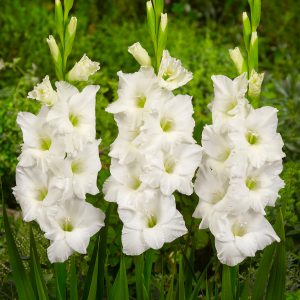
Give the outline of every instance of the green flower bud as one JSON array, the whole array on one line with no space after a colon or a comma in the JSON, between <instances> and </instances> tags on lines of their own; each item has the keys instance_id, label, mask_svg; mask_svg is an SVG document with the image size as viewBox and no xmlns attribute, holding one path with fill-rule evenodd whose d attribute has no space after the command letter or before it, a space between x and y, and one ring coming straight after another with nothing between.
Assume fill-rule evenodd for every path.
<instances>
[{"instance_id":1,"label":"green flower bud","mask_svg":"<svg viewBox=\"0 0 300 300\"><path fill-rule=\"evenodd\" d=\"M60 53L59 49L55 40L53 36L51 35L50 34L48 39L47 37L47 42L50 49L51 54L55 63L57 63L59 59Z\"/></svg>"},{"instance_id":2,"label":"green flower bud","mask_svg":"<svg viewBox=\"0 0 300 300\"><path fill-rule=\"evenodd\" d=\"M151 59L147 51L143 48L139 42L136 43L132 45L128 48L128 52L132 55L141 66L147 67L151 66Z\"/></svg>"},{"instance_id":3,"label":"green flower bud","mask_svg":"<svg viewBox=\"0 0 300 300\"><path fill-rule=\"evenodd\" d=\"M243 34L245 46L247 51L249 52L250 42L251 30L251 26L249 18L246 12L243 12Z\"/></svg>"},{"instance_id":4,"label":"green flower bud","mask_svg":"<svg viewBox=\"0 0 300 300\"><path fill-rule=\"evenodd\" d=\"M258 100L260 96L261 92L261 88L264 77L264 73L258 73L254 70L252 70L251 75L249 81L249 87L248 94L250 98L254 100Z\"/></svg>"},{"instance_id":5,"label":"green flower bud","mask_svg":"<svg viewBox=\"0 0 300 300\"><path fill-rule=\"evenodd\" d=\"M245 60L239 48L240 47L237 47L233 49L229 49L229 54L233 62L234 63L239 74L241 74L245 72L247 72L247 65Z\"/></svg>"}]
</instances>

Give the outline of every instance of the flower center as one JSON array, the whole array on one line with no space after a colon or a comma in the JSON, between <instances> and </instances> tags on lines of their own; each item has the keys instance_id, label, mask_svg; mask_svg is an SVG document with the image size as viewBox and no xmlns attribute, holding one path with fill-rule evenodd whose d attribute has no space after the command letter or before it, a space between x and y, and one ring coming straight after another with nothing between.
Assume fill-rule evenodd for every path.
<instances>
[{"instance_id":1,"label":"flower center","mask_svg":"<svg viewBox=\"0 0 300 300\"><path fill-rule=\"evenodd\" d=\"M210 204L215 204L222 200L224 197L226 193L227 192L220 191L216 191L216 192L212 194L212 197L210 202L212 203Z\"/></svg>"},{"instance_id":2,"label":"flower center","mask_svg":"<svg viewBox=\"0 0 300 300\"><path fill-rule=\"evenodd\" d=\"M173 74L174 73L170 70L166 70L162 76L163 80L167 81Z\"/></svg>"},{"instance_id":3,"label":"flower center","mask_svg":"<svg viewBox=\"0 0 300 300\"><path fill-rule=\"evenodd\" d=\"M137 96L136 99L136 106L139 108L144 108L146 101L146 97L144 96Z\"/></svg>"},{"instance_id":4,"label":"flower center","mask_svg":"<svg viewBox=\"0 0 300 300\"><path fill-rule=\"evenodd\" d=\"M175 160L171 158L169 158L165 160L164 163L165 172L170 174L173 173L175 168L176 164Z\"/></svg>"},{"instance_id":5,"label":"flower center","mask_svg":"<svg viewBox=\"0 0 300 300\"><path fill-rule=\"evenodd\" d=\"M249 130L246 135L246 139L250 145L252 145L257 144L259 139L258 135L254 132L250 130Z\"/></svg>"},{"instance_id":6,"label":"flower center","mask_svg":"<svg viewBox=\"0 0 300 300\"><path fill-rule=\"evenodd\" d=\"M220 158L221 161L226 161L230 155L231 153L231 149L226 149L223 153Z\"/></svg>"},{"instance_id":7,"label":"flower center","mask_svg":"<svg viewBox=\"0 0 300 300\"><path fill-rule=\"evenodd\" d=\"M77 174L81 173L83 169L83 165L82 164L78 159L77 161L73 161L71 165L71 169L73 174Z\"/></svg>"},{"instance_id":8,"label":"flower center","mask_svg":"<svg viewBox=\"0 0 300 300\"><path fill-rule=\"evenodd\" d=\"M152 228L157 225L157 218L155 216L151 215L148 217L148 222L147 224L148 228Z\"/></svg>"},{"instance_id":9,"label":"flower center","mask_svg":"<svg viewBox=\"0 0 300 300\"><path fill-rule=\"evenodd\" d=\"M75 115L71 113L69 115L69 119L72 124L74 127L78 126L79 122L79 120L78 116Z\"/></svg>"},{"instance_id":10,"label":"flower center","mask_svg":"<svg viewBox=\"0 0 300 300\"><path fill-rule=\"evenodd\" d=\"M226 112L229 113L230 111L236 107L237 103L237 102L238 101L234 100L228 104L226 108Z\"/></svg>"},{"instance_id":11,"label":"flower center","mask_svg":"<svg viewBox=\"0 0 300 300\"><path fill-rule=\"evenodd\" d=\"M40 149L43 151L48 151L50 149L52 142L50 138L40 138Z\"/></svg>"},{"instance_id":12,"label":"flower center","mask_svg":"<svg viewBox=\"0 0 300 300\"><path fill-rule=\"evenodd\" d=\"M240 237L246 234L247 232L247 223L245 222L237 222L232 225L232 232L234 235L235 236L240 236Z\"/></svg>"},{"instance_id":13,"label":"flower center","mask_svg":"<svg viewBox=\"0 0 300 300\"><path fill-rule=\"evenodd\" d=\"M130 187L134 190L137 190L140 186L142 182L138 179L140 178L134 177L133 179Z\"/></svg>"},{"instance_id":14,"label":"flower center","mask_svg":"<svg viewBox=\"0 0 300 300\"><path fill-rule=\"evenodd\" d=\"M245 180L247 181L245 182L248 189L250 190L254 190L258 187L258 183L256 179L251 177L249 177Z\"/></svg>"},{"instance_id":15,"label":"flower center","mask_svg":"<svg viewBox=\"0 0 300 300\"><path fill-rule=\"evenodd\" d=\"M61 227L64 231L69 232L71 232L74 228L71 222L71 218L70 217L66 217L63 221L61 225Z\"/></svg>"},{"instance_id":16,"label":"flower center","mask_svg":"<svg viewBox=\"0 0 300 300\"><path fill-rule=\"evenodd\" d=\"M170 132L173 128L174 126L172 125L174 125L172 120L171 119L163 118L160 121L160 125L163 131L166 132Z\"/></svg>"},{"instance_id":17,"label":"flower center","mask_svg":"<svg viewBox=\"0 0 300 300\"><path fill-rule=\"evenodd\" d=\"M43 201L46 197L48 193L48 189L46 188L42 188L38 190L37 193L37 200L39 201Z\"/></svg>"}]
</instances>

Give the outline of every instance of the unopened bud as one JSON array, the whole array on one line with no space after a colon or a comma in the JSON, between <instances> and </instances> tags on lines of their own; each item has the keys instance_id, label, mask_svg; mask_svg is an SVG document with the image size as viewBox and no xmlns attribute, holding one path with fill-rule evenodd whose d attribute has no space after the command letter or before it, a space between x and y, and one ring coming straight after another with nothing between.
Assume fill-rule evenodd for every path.
<instances>
[{"instance_id":1,"label":"unopened bud","mask_svg":"<svg viewBox=\"0 0 300 300\"><path fill-rule=\"evenodd\" d=\"M162 31L166 31L165 30L167 26L168 17L167 19L167 13L162 13L161 15L161 19L160 26Z\"/></svg>"},{"instance_id":2,"label":"unopened bud","mask_svg":"<svg viewBox=\"0 0 300 300\"><path fill-rule=\"evenodd\" d=\"M143 48L139 42L135 43L128 48L128 52L132 55L141 66L147 67L151 66L151 59L147 51Z\"/></svg>"},{"instance_id":3,"label":"unopened bud","mask_svg":"<svg viewBox=\"0 0 300 300\"><path fill-rule=\"evenodd\" d=\"M55 62L57 62L60 54L60 52L56 42L53 36L51 35L50 34L48 39L47 37L47 42L50 49L51 54Z\"/></svg>"},{"instance_id":4,"label":"unopened bud","mask_svg":"<svg viewBox=\"0 0 300 300\"><path fill-rule=\"evenodd\" d=\"M261 88L264 77L264 73L258 73L254 70L252 70L251 75L249 81L249 87L248 94L249 92L249 97L253 99L258 99L260 95L261 91Z\"/></svg>"},{"instance_id":5,"label":"unopened bud","mask_svg":"<svg viewBox=\"0 0 300 300\"><path fill-rule=\"evenodd\" d=\"M231 49L229 50L229 54L237 69L239 74L241 74L246 70L243 70L245 63L245 61L241 52L239 48L240 47L235 47L237 48Z\"/></svg>"},{"instance_id":6,"label":"unopened bud","mask_svg":"<svg viewBox=\"0 0 300 300\"><path fill-rule=\"evenodd\" d=\"M68 32L70 36L74 35L75 31L76 31L77 23L77 18L75 17L71 17L70 21L67 28Z\"/></svg>"}]
</instances>

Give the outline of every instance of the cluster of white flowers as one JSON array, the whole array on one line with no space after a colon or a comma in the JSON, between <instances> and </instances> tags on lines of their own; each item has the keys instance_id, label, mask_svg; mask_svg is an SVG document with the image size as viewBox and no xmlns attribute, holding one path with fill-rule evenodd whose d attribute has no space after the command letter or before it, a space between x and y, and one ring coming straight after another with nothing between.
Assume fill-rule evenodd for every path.
<instances>
[{"instance_id":1,"label":"cluster of white flowers","mask_svg":"<svg viewBox=\"0 0 300 300\"><path fill-rule=\"evenodd\" d=\"M203 162L198 171L194 189L199 198L199 203L193 215L197 218L201 218L200 229L209 228L215 237L215 243L219 259L222 263L232 266L239 263L249 256L254 256L257 250L261 250L274 241L280 240L271 226L264 216L266 206L274 206L280 189L285 185L279 176L282 170L283 142L281 137L277 130L277 109L268 106L256 109L251 106L245 96L248 88L248 81L245 73L233 80L225 76L213 76L214 88L214 98L211 105L213 124L205 126L202 134Z\"/></svg>"},{"instance_id":2,"label":"cluster of white flowers","mask_svg":"<svg viewBox=\"0 0 300 300\"><path fill-rule=\"evenodd\" d=\"M84 254L89 243L90 237L96 233L104 224L104 215L102 211L85 201L86 193L94 195L98 193L97 182L97 175L101 168L98 148L100 141L95 138L95 100L99 86L93 85L86 86L81 92L74 86L64 81L56 82L56 91L53 88L47 75L42 82L35 87L28 97L39 101L43 104L37 115L27 112L19 112L17 122L23 132L23 141L22 150L16 172L16 186L13 190L16 199L21 206L24 220L29 222L35 220L45 233L45 237L51 241L50 245L47 251L49 259L52 263L65 261L74 251Z\"/></svg>"},{"instance_id":3,"label":"cluster of white flowers","mask_svg":"<svg viewBox=\"0 0 300 300\"><path fill-rule=\"evenodd\" d=\"M177 209L173 192L177 191L189 195L193 192L192 178L202 158L202 150L193 138L194 125L192 99L187 95L173 95L172 90L185 84L192 78L192 74L183 68L180 62L169 55L168 51L164 51L158 76L156 76L153 69L150 65L151 60L146 50L138 42L128 50L142 66L138 72L131 74L118 73L119 79L118 100L109 105L106 111L113 113L119 129L118 136L111 146L111 175L105 183L103 189L106 201L117 202L119 216L123 223L122 238L123 250L126 255L138 255L150 248L157 249L161 248L165 242L170 242L183 235L187 232L183 217Z\"/></svg>"}]
</instances>

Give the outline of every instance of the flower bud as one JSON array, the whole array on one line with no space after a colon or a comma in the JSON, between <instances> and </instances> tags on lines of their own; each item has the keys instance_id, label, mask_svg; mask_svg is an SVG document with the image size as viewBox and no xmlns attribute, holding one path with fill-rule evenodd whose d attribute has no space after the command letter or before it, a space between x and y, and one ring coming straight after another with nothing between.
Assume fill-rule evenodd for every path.
<instances>
[{"instance_id":1,"label":"flower bud","mask_svg":"<svg viewBox=\"0 0 300 300\"><path fill-rule=\"evenodd\" d=\"M55 40L53 36L51 35L50 34L48 39L47 37L47 42L50 49L51 54L55 62L58 62L59 57L60 53L59 49Z\"/></svg>"},{"instance_id":2,"label":"flower bud","mask_svg":"<svg viewBox=\"0 0 300 300\"><path fill-rule=\"evenodd\" d=\"M251 26L249 18L246 12L243 12L243 33L244 41L247 51L249 51L249 47L251 32Z\"/></svg>"},{"instance_id":3,"label":"flower bud","mask_svg":"<svg viewBox=\"0 0 300 300\"><path fill-rule=\"evenodd\" d=\"M258 99L260 95L261 91L261 87L264 77L264 73L258 73L254 70L252 70L251 75L249 81L249 87L248 94L249 92L249 97L253 99Z\"/></svg>"},{"instance_id":4,"label":"flower bud","mask_svg":"<svg viewBox=\"0 0 300 300\"><path fill-rule=\"evenodd\" d=\"M245 66L245 61L241 52L239 48L240 47L235 47L237 48L231 49L229 50L229 54L237 69L239 74L241 74L247 70L244 70Z\"/></svg>"},{"instance_id":5,"label":"flower bud","mask_svg":"<svg viewBox=\"0 0 300 300\"><path fill-rule=\"evenodd\" d=\"M48 106L52 106L57 100L57 94L53 89L48 75L43 79L42 83L37 84L32 91L28 93L28 98L33 99L34 99L43 103Z\"/></svg>"},{"instance_id":6,"label":"flower bud","mask_svg":"<svg viewBox=\"0 0 300 300\"><path fill-rule=\"evenodd\" d=\"M69 71L68 75L68 79L71 81L87 81L89 77L90 76L97 72L100 68L100 64L98 62L94 62L92 61L84 54L80 61L75 64L73 68Z\"/></svg>"},{"instance_id":7,"label":"flower bud","mask_svg":"<svg viewBox=\"0 0 300 300\"><path fill-rule=\"evenodd\" d=\"M135 43L128 48L128 52L133 56L140 65L144 67L148 67L151 66L151 59L147 51L143 48L139 42L138 42L136 43Z\"/></svg>"},{"instance_id":8,"label":"flower bud","mask_svg":"<svg viewBox=\"0 0 300 300\"><path fill-rule=\"evenodd\" d=\"M77 24L77 18L75 17L71 17L70 21L67 28L68 32L70 36L73 36L76 30Z\"/></svg>"},{"instance_id":9,"label":"flower bud","mask_svg":"<svg viewBox=\"0 0 300 300\"><path fill-rule=\"evenodd\" d=\"M168 18L167 17L167 13L161 13L161 18L160 27L163 32L166 30Z\"/></svg>"}]
</instances>

